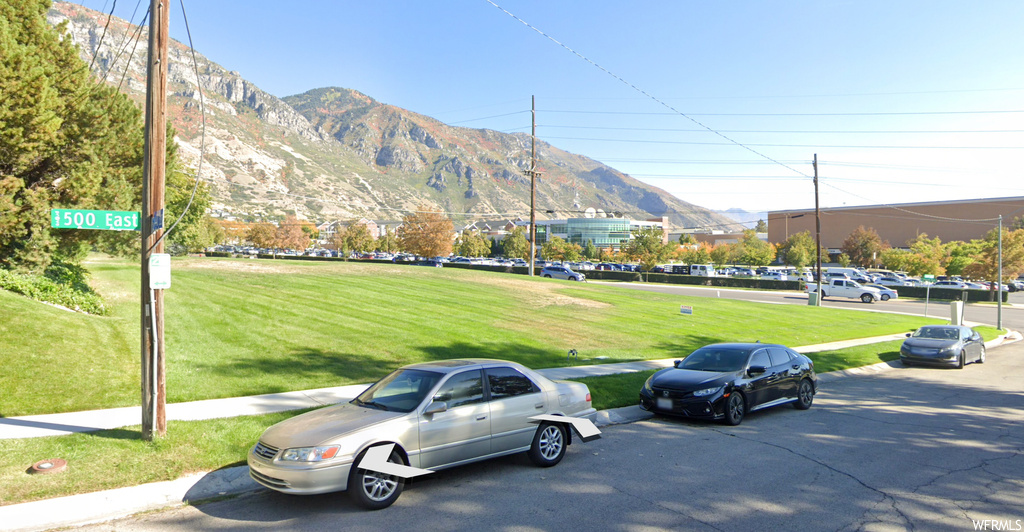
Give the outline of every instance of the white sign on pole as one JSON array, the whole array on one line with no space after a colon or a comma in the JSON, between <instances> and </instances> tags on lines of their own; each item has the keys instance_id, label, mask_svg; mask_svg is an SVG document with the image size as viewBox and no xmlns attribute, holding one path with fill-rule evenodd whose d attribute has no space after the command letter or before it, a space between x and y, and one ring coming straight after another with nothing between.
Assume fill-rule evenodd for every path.
<instances>
[{"instance_id":1,"label":"white sign on pole","mask_svg":"<svg viewBox=\"0 0 1024 532\"><path fill-rule=\"evenodd\" d=\"M171 255L166 253L154 253L150 255L149 264L149 289L169 289L171 286Z\"/></svg>"}]
</instances>

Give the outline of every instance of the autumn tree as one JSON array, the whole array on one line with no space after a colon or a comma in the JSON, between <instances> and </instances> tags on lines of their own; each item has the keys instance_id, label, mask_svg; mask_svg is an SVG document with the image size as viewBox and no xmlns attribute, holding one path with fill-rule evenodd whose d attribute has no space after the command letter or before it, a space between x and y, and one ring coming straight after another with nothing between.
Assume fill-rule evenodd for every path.
<instances>
[{"instance_id":1,"label":"autumn tree","mask_svg":"<svg viewBox=\"0 0 1024 532\"><path fill-rule=\"evenodd\" d=\"M664 233L661 228L645 227L632 232L632 237L623 247L623 253L632 260L639 262L641 270L648 272L660 263L666 260L673 249L664 243Z\"/></svg>"},{"instance_id":2,"label":"autumn tree","mask_svg":"<svg viewBox=\"0 0 1024 532\"><path fill-rule=\"evenodd\" d=\"M995 281L999 274L999 229L993 229L988 232L983 240L984 246L978 261L965 267L964 273L972 277L991 281ZM1004 278L1014 278L1024 271L1024 228L1011 231L1004 228L1002 232L1002 274ZM997 290L993 284L992 291Z\"/></svg>"},{"instance_id":3,"label":"autumn tree","mask_svg":"<svg viewBox=\"0 0 1024 532\"><path fill-rule=\"evenodd\" d=\"M679 261L688 264L706 264L712 262L712 255L711 257L712 246L705 242L702 242L697 244L682 246L674 254Z\"/></svg>"},{"instance_id":4,"label":"autumn tree","mask_svg":"<svg viewBox=\"0 0 1024 532\"><path fill-rule=\"evenodd\" d=\"M858 226L844 241L841 250L848 258L851 263L858 266L867 267L873 266L881 254L882 250L888 246L884 245L878 233L872 228L866 228L863 226Z\"/></svg>"},{"instance_id":5,"label":"autumn tree","mask_svg":"<svg viewBox=\"0 0 1024 532\"><path fill-rule=\"evenodd\" d=\"M440 212L428 211L429 207L421 206L420 211L408 214L403 219L403 224L398 230L397 235L401 248L405 251L424 257L449 256L452 250L454 227L450 219Z\"/></svg>"},{"instance_id":6,"label":"autumn tree","mask_svg":"<svg viewBox=\"0 0 1024 532\"><path fill-rule=\"evenodd\" d=\"M310 237L308 233L303 230L303 223L298 220L295 215L287 215L285 220L280 223L275 232L275 247L290 249L301 251L306 249L310 243Z\"/></svg>"},{"instance_id":7,"label":"autumn tree","mask_svg":"<svg viewBox=\"0 0 1024 532\"><path fill-rule=\"evenodd\" d=\"M944 246L947 257L944 267L947 275L962 275L967 266L976 262L981 255L984 245L983 240L976 239L969 242L955 241L951 242L947 242Z\"/></svg>"},{"instance_id":8,"label":"autumn tree","mask_svg":"<svg viewBox=\"0 0 1024 532\"><path fill-rule=\"evenodd\" d=\"M570 243L561 238L556 236L544 243L541 247L541 253L544 259L550 261L556 260L572 262L580 260L582 249L578 244Z\"/></svg>"},{"instance_id":9,"label":"autumn tree","mask_svg":"<svg viewBox=\"0 0 1024 532\"><path fill-rule=\"evenodd\" d=\"M730 263L732 260L734 246L731 244L720 243L713 246L709 253L711 262L718 266Z\"/></svg>"},{"instance_id":10,"label":"autumn tree","mask_svg":"<svg viewBox=\"0 0 1024 532\"><path fill-rule=\"evenodd\" d=\"M353 222L340 231L336 232L333 239L333 243L336 249L344 251L346 255L349 251L361 252L359 253L371 251L375 248L375 241L368 228L365 224Z\"/></svg>"},{"instance_id":11,"label":"autumn tree","mask_svg":"<svg viewBox=\"0 0 1024 532\"><path fill-rule=\"evenodd\" d=\"M276 233L277 229L273 224L267 223L258 223L251 226L245 234L245 240L249 241L255 246L261 248L273 248L277 247L276 240Z\"/></svg>"},{"instance_id":12,"label":"autumn tree","mask_svg":"<svg viewBox=\"0 0 1024 532\"><path fill-rule=\"evenodd\" d=\"M527 259L529 255L529 242L525 235L525 228L518 226L503 239L502 243L503 253L506 258L514 258Z\"/></svg>"}]
</instances>

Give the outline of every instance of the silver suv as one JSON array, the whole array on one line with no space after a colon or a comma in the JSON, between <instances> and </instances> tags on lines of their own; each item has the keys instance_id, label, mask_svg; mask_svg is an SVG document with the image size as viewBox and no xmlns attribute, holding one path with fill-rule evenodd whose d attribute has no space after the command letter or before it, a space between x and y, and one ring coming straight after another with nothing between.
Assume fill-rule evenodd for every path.
<instances>
[{"instance_id":1,"label":"silver suv","mask_svg":"<svg viewBox=\"0 0 1024 532\"><path fill-rule=\"evenodd\" d=\"M541 277L578 281L585 281L585 276L581 273L575 272L567 267L557 266L549 266L542 269L541 273Z\"/></svg>"}]
</instances>

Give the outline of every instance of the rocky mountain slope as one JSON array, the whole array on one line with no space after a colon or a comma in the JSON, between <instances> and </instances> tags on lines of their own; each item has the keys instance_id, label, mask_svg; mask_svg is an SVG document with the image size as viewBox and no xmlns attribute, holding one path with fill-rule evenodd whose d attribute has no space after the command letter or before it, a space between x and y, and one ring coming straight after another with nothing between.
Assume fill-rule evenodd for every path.
<instances>
[{"instance_id":1,"label":"rocky mountain slope","mask_svg":"<svg viewBox=\"0 0 1024 532\"><path fill-rule=\"evenodd\" d=\"M355 90L331 87L279 99L197 53L198 77L188 47L172 41L169 68L169 114L176 129L180 155L194 168L204 148L203 175L212 185L217 211L242 218L277 217L290 212L316 223L358 217L393 220L425 203L453 214L456 223L476 219L528 218L530 199L529 170L531 138L527 135L449 126L435 119L379 102ZM591 207L637 220L666 215L675 227L716 226L732 220L681 200L592 159L569 153L537 140L538 168L537 206L540 219L572 217ZM147 30L113 18L103 37L106 15L68 2L55 2L48 17L53 25L66 21L66 30L81 49L84 60L94 62L94 73L141 102L145 91ZM202 136L201 108L205 108L206 136Z\"/></svg>"}]
</instances>

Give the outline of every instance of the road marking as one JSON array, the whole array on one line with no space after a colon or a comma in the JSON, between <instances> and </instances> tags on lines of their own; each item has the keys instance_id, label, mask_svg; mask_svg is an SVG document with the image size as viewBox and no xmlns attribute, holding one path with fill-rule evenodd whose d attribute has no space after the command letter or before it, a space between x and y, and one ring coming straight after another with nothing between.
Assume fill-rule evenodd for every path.
<instances>
[{"instance_id":1,"label":"road marking","mask_svg":"<svg viewBox=\"0 0 1024 532\"><path fill-rule=\"evenodd\" d=\"M528 418L532 421L544 421L569 424L575 429L577 433L584 442L589 442L600 438L601 431L588 419L584 418L578 418L554 415L539 415Z\"/></svg>"},{"instance_id":2,"label":"road marking","mask_svg":"<svg viewBox=\"0 0 1024 532\"><path fill-rule=\"evenodd\" d=\"M401 464L393 463L388 461L395 444L391 444L369 447L357 467L388 475L398 476L407 479L422 475L433 473L433 471L426 469L415 468Z\"/></svg>"}]
</instances>

